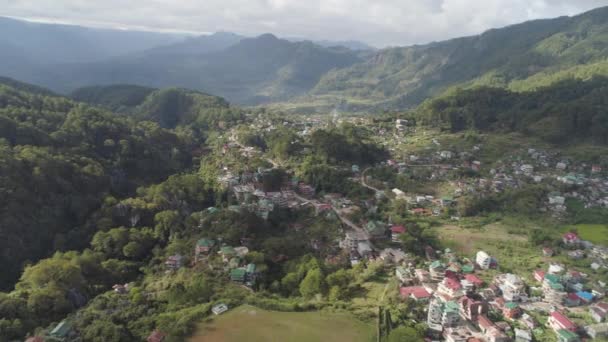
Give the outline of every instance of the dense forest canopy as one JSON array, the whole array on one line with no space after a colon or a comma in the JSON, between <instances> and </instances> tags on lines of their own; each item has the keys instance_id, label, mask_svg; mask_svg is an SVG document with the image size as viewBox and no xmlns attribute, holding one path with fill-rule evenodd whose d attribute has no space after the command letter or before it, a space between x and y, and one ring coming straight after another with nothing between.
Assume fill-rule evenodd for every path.
<instances>
[{"instance_id":1,"label":"dense forest canopy","mask_svg":"<svg viewBox=\"0 0 608 342\"><path fill-rule=\"evenodd\" d=\"M138 186L158 182L170 175L188 169L192 164L192 152L200 148L205 136L204 129L239 118L241 113L231 111L223 100L201 95L193 95L176 90L159 91L146 100L137 114L161 124L171 121L172 128L179 122L196 122L196 132L185 129L172 132L151 121L135 121L132 117L113 114L105 110L74 102L66 98L49 96L44 92L30 93L0 84L0 185L0 224L3 228L0 244L3 251L0 261L5 267L0 278L0 288L10 288L18 275L24 262L35 261L53 251L79 249L86 246L88 238L97 228L95 224L87 221L92 212L100 206L106 196L124 196L133 192ZM178 113L189 117L177 117Z\"/></svg>"},{"instance_id":2,"label":"dense forest canopy","mask_svg":"<svg viewBox=\"0 0 608 342\"><path fill-rule=\"evenodd\" d=\"M542 138L555 143L563 143L575 140L604 144L608 143L608 77L595 77L586 81L570 79L533 91L515 92L499 88L484 87L472 89L456 90L436 99L428 100L418 110L419 119L423 123L440 126L453 131L471 130L492 131L518 131Z\"/></svg>"}]
</instances>

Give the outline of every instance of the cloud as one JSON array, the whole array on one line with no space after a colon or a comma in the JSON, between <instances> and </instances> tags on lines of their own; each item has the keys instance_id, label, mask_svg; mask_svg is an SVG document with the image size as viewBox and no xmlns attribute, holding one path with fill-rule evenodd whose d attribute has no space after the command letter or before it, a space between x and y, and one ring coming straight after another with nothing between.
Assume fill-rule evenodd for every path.
<instances>
[{"instance_id":1,"label":"cloud","mask_svg":"<svg viewBox=\"0 0 608 342\"><path fill-rule=\"evenodd\" d=\"M77 24L108 27L126 27L204 32L224 30L250 35L256 35L270 31L281 36L296 36L314 39L361 40L380 46L389 45L408 45L480 33L490 28L499 27L532 19L572 15L597 7L608 5L608 0L305 0L106 0L102 1L80 0L1 0L5 3L0 8L0 15L28 18L40 18Z\"/></svg>"}]
</instances>

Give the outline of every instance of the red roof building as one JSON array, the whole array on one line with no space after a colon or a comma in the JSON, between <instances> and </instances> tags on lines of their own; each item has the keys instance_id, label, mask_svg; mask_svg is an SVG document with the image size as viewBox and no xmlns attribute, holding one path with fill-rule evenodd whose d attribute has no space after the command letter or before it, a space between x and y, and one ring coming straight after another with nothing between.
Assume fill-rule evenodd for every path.
<instances>
[{"instance_id":1,"label":"red roof building","mask_svg":"<svg viewBox=\"0 0 608 342\"><path fill-rule=\"evenodd\" d=\"M569 233L564 234L562 238L562 239L564 243L569 245L572 244L577 244L580 240L577 234L572 232L567 232Z\"/></svg>"},{"instance_id":2,"label":"red roof building","mask_svg":"<svg viewBox=\"0 0 608 342\"><path fill-rule=\"evenodd\" d=\"M534 279L537 281L542 283L544 279L545 275L545 272L542 270L537 270L535 271L534 272Z\"/></svg>"},{"instance_id":3,"label":"red roof building","mask_svg":"<svg viewBox=\"0 0 608 342\"><path fill-rule=\"evenodd\" d=\"M25 340L25 342L43 342L45 341L44 338L43 338L39 336L33 336L35 337L30 337Z\"/></svg>"},{"instance_id":4,"label":"red roof building","mask_svg":"<svg viewBox=\"0 0 608 342\"><path fill-rule=\"evenodd\" d=\"M489 329L495 326L494 323L487 318L487 316L483 315L479 315L477 322L480 330L484 333Z\"/></svg>"},{"instance_id":5,"label":"red roof building","mask_svg":"<svg viewBox=\"0 0 608 342\"><path fill-rule=\"evenodd\" d=\"M392 241L395 242L399 242L400 240L400 236L405 233L406 233L407 229L404 226L400 225L395 225L391 227Z\"/></svg>"},{"instance_id":6,"label":"red roof building","mask_svg":"<svg viewBox=\"0 0 608 342\"><path fill-rule=\"evenodd\" d=\"M403 299L406 299L411 298L417 301L419 301L428 300L431 296L431 295L424 287L416 286L413 286L409 287L401 287L400 290L400 294Z\"/></svg>"},{"instance_id":7,"label":"red roof building","mask_svg":"<svg viewBox=\"0 0 608 342\"><path fill-rule=\"evenodd\" d=\"M555 332L556 332L562 329L574 332L577 330L577 326L569 319L561 313L557 311L553 311L548 319L548 323Z\"/></svg>"},{"instance_id":8,"label":"red roof building","mask_svg":"<svg viewBox=\"0 0 608 342\"><path fill-rule=\"evenodd\" d=\"M473 274L465 274L464 277L464 279L472 283L478 288L482 286L484 282L480 278Z\"/></svg>"}]
</instances>

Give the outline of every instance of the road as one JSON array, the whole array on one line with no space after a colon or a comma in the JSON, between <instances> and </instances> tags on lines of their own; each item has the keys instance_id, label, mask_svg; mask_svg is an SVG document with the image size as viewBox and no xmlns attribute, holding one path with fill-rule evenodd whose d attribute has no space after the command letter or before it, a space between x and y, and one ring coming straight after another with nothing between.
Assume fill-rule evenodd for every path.
<instances>
[{"instance_id":1,"label":"road","mask_svg":"<svg viewBox=\"0 0 608 342\"><path fill-rule=\"evenodd\" d=\"M370 185L366 183L365 176L366 172L370 170L371 168L372 167L368 167L361 173L360 180L361 185L362 185L367 188L376 192L380 192L383 191Z\"/></svg>"}]
</instances>

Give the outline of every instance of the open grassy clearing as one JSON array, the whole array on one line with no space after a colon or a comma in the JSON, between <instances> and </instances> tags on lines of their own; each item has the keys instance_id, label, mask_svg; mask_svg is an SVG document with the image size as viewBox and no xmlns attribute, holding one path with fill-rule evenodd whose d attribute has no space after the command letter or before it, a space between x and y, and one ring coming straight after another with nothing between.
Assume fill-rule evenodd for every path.
<instances>
[{"instance_id":1,"label":"open grassy clearing","mask_svg":"<svg viewBox=\"0 0 608 342\"><path fill-rule=\"evenodd\" d=\"M437 233L441 241L444 245L453 249L461 255L466 256L474 260L477 251L483 250L497 258L501 271L517 273L521 276L530 280L532 279L532 273L535 269L543 267L548 260L541 255L540 248L532 245L528 241L527 236L518 234L509 234L510 228L504 224L498 223L494 223L478 228L464 228L453 225L446 225L436 228ZM486 275L489 280L494 275L492 271L488 271Z\"/></svg>"},{"instance_id":2,"label":"open grassy clearing","mask_svg":"<svg viewBox=\"0 0 608 342\"><path fill-rule=\"evenodd\" d=\"M581 239L587 240L595 244L608 245L608 225L594 224L580 224L575 226L577 231ZM568 230L569 226L564 230Z\"/></svg>"},{"instance_id":3,"label":"open grassy clearing","mask_svg":"<svg viewBox=\"0 0 608 342\"><path fill-rule=\"evenodd\" d=\"M340 313L316 312L280 312L263 310L249 305L243 305L207 322L201 323L197 332L189 341L194 342L237 342L246 341L250 342L291 341L297 342L302 341L339 341L369 342L375 339L374 325L359 321L350 314Z\"/></svg>"}]
</instances>

